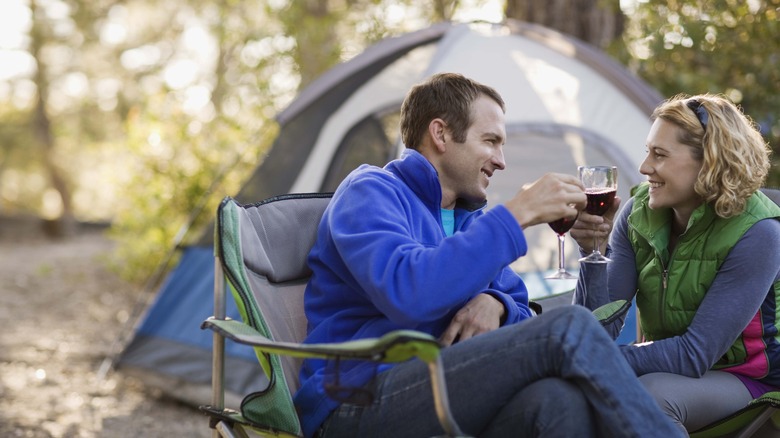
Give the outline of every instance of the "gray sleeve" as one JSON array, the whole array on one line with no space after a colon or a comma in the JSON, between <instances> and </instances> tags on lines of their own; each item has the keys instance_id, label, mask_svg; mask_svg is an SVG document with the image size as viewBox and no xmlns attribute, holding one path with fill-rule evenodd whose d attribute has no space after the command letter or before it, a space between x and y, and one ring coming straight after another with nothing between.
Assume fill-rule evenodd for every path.
<instances>
[{"instance_id":1,"label":"gray sleeve","mask_svg":"<svg viewBox=\"0 0 780 438\"><path fill-rule=\"evenodd\" d=\"M737 243L726 258L695 315L686 333L680 336L657 341L643 346L622 346L626 358L638 375L654 372L665 372L694 377L699 377L713 365L728 349L756 314L770 291L774 282L780 278L780 230L780 222L772 219L760 221L750 228Z\"/></svg>"},{"instance_id":2,"label":"gray sleeve","mask_svg":"<svg viewBox=\"0 0 780 438\"><path fill-rule=\"evenodd\" d=\"M581 263L579 276L573 300L575 304L582 305L592 310L600 306L619 299L632 300L636 292L636 283L637 279L635 257L627 235L628 219L633 203L633 197L624 205L616 218L606 254L613 261L607 264L595 264ZM617 338L620 334L624 324L625 316L605 327L613 338Z\"/></svg>"}]
</instances>

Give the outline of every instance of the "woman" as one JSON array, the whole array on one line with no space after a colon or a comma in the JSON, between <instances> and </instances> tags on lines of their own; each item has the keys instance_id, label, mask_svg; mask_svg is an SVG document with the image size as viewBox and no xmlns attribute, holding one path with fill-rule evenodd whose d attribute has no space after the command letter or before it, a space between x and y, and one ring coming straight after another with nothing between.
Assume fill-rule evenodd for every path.
<instances>
[{"instance_id":1,"label":"woman","mask_svg":"<svg viewBox=\"0 0 780 438\"><path fill-rule=\"evenodd\" d=\"M636 299L642 336L640 344L622 347L626 358L662 408L682 428L693 431L740 409L755 397L780 387L780 345L776 338L780 324L776 315L780 291L780 208L759 191L769 169L769 149L758 131L734 104L720 96L704 95L691 97L677 96L661 104L653 113L654 122L647 138L647 156L638 169L648 180L633 189L632 197L615 219L608 246L604 242L601 249L614 261L605 265L583 264L574 301L592 309L613 299ZM584 253L591 252L594 229L602 237L609 231L620 200L604 218L581 213L571 233ZM623 320L608 327L614 338L619 334Z\"/></svg>"}]
</instances>

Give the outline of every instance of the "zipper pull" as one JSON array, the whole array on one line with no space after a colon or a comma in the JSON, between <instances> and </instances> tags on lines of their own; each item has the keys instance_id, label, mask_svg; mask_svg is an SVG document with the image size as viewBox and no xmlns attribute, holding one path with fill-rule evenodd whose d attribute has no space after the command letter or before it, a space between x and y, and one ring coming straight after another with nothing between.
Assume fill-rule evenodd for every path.
<instances>
[{"instance_id":1,"label":"zipper pull","mask_svg":"<svg viewBox=\"0 0 780 438\"><path fill-rule=\"evenodd\" d=\"M667 285L668 269L664 269L662 279L664 292L667 288Z\"/></svg>"}]
</instances>

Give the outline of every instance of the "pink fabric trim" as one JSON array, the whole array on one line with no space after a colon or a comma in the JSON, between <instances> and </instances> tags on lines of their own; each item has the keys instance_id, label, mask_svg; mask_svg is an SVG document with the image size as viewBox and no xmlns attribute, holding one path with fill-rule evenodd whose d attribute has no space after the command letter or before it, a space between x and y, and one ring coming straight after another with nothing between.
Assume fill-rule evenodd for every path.
<instances>
[{"instance_id":1,"label":"pink fabric trim","mask_svg":"<svg viewBox=\"0 0 780 438\"><path fill-rule=\"evenodd\" d=\"M763 330L761 312L759 311L752 319L742 333L742 337L746 350L747 357L745 363L727 368L729 372L737 373L754 378L762 378L768 374L769 366L767 358L765 353L766 347L762 338Z\"/></svg>"}]
</instances>

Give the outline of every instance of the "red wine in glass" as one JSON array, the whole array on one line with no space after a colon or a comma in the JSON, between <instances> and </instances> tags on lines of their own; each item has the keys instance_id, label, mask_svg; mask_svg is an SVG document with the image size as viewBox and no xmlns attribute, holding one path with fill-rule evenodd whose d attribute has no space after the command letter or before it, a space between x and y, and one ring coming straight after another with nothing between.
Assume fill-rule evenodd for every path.
<instances>
[{"instance_id":1,"label":"red wine in glass","mask_svg":"<svg viewBox=\"0 0 780 438\"><path fill-rule=\"evenodd\" d=\"M570 230L576 221L576 217L574 218L562 218L552 222L548 224L558 235L563 235Z\"/></svg>"},{"instance_id":2,"label":"red wine in glass","mask_svg":"<svg viewBox=\"0 0 780 438\"><path fill-rule=\"evenodd\" d=\"M579 166L578 171L580 179L584 187L587 198L586 212L593 215L603 216L610 208L613 205L616 194L617 186L617 168L614 166ZM589 263L606 263L611 261L599 252L599 243L595 232L593 238L593 250L591 254L579 260L582 262Z\"/></svg>"},{"instance_id":3,"label":"red wine in glass","mask_svg":"<svg viewBox=\"0 0 780 438\"><path fill-rule=\"evenodd\" d=\"M565 233L569 231L577 220L578 215L572 218L568 218L564 217L549 223L548 224L558 236L558 271L551 275L544 278L548 279L576 279L577 277L566 271L564 265L564 247Z\"/></svg>"},{"instance_id":4,"label":"red wine in glass","mask_svg":"<svg viewBox=\"0 0 780 438\"><path fill-rule=\"evenodd\" d=\"M603 216L608 211L614 201L616 194L616 189L612 188L590 188L585 190L587 198L586 212L593 215Z\"/></svg>"}]
</instances>

